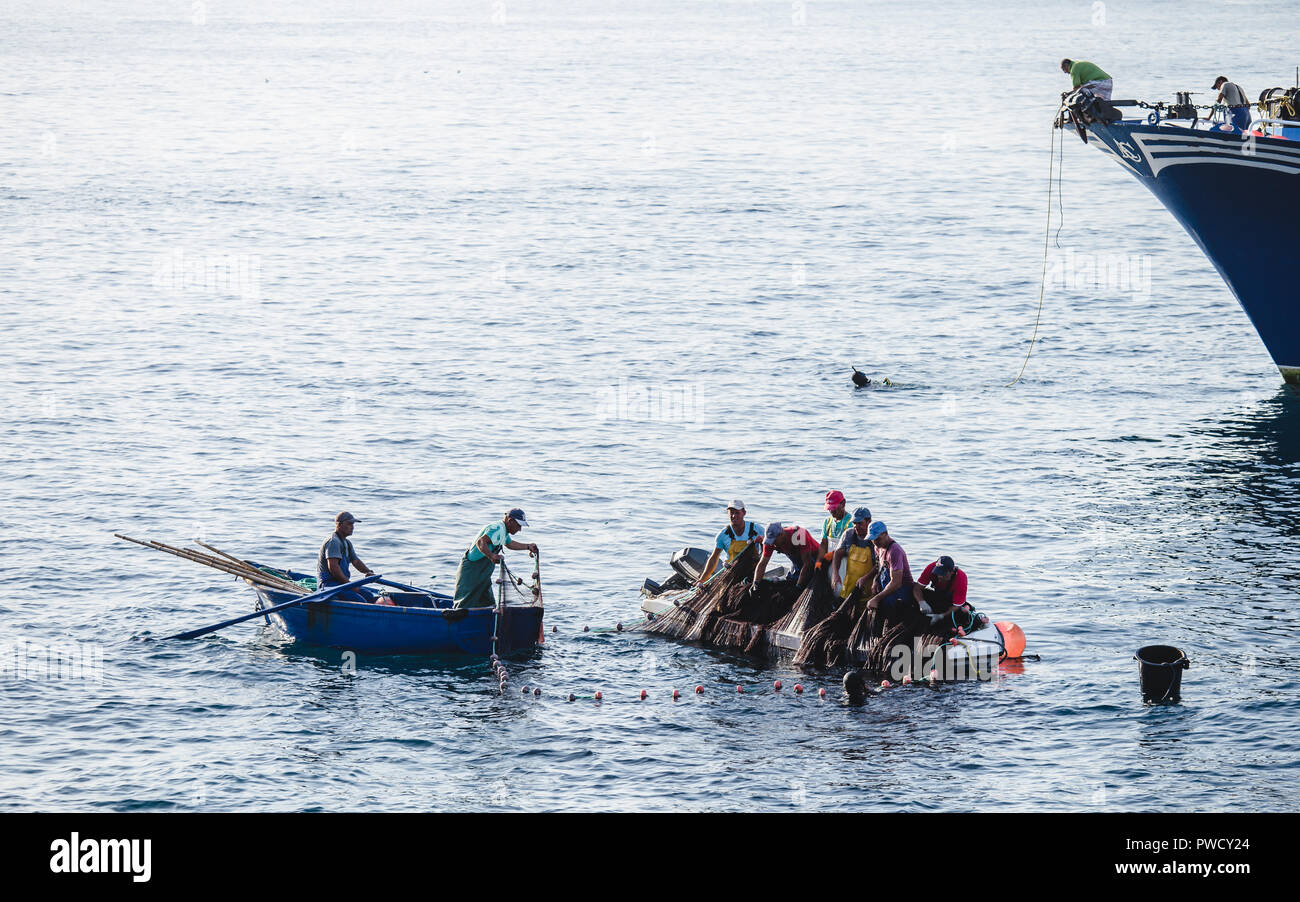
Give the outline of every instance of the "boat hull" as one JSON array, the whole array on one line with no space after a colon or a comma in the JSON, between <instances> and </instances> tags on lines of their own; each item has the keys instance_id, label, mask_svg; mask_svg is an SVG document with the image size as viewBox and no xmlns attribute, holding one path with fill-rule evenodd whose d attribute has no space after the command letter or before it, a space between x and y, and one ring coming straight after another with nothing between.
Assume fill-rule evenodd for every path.
<instances>
[{"instance_id":1,"label":"boat hull","mask_svg":"<svg viewBox=\"0 0 1300 902\"><path fill-rule=\"evenodd\" d=\"M495 608L454 609L447 607L410 607L338 601L307 603L267 615L265 619L300 643L354 651L359 654L471 655L485 657L495 652L503 656L529 652L540 643L544 609L539 605L507 606L499 624ZM294 596L260 588L256 590L263 608L293 600ZM494 649L494 628L500 632Z\"/></svg>"},{"instance_id":2,"label":"boat hull","mask_svg":"<svg viewBox=\"0 0 1300 902\"><path fill-rule=\"evenodd\" d=\"M1128 121L1087 126L1095 145L1107 152L1148 188L1175 217L1211 261L1243 308L1286 381L1300 384L1300 285L1292 275L1294 257L1300 245L1300 141L1187 128L1168 124L1153 125Z\"/></svg>"}]
</instances>

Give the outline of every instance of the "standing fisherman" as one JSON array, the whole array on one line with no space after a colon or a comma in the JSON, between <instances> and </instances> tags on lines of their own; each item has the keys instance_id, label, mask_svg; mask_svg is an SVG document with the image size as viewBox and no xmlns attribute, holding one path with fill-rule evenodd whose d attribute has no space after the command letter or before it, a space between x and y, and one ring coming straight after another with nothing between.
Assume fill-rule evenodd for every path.
<instances>
[{"instance_id":1,"label":"standing fisherman","mask_svg":"<svg viewBox=\"0 0 1300 902\"><path fill-rule=\"evenodd\" d=\"M843 533L853 525L853 521L846 507L846 502L844 494L837 490L828 491L825 497L825 509L830 513L823 524L823 533L820 546L820 554L825 555L828 551L832 551L836 548Z\"/></svg>"},{"instance_id":2,"label":"standing fisherman","mask_svg":"<svg viewBox=\"0 0 1300 902\"><path fill-rule=\"evenodd\" d=\"M517 542L509 538L527 526L524 512L517 507L509 511L501 521L497 521L483 528L474 542L462 557L456 575L453 608L489 607L493 605L491 575L493 567L501 561L503 549L526 550L534 557L538 551L537 545Z\"/></svg>"},{"instance_id":3,"label":"standing fisherman","mask_svg":"<svg viewBox=\"0 0 1300 902\"><path fill-rule=\"evenodd\" d=\"M763 541L763 531L757 524L745 519L746 510L742 500L732 500L728 506L729 525L717 535L714 548L698 581L699 586L705 584L711 577L720 556L726 553L726 563L730 564L749 544Z\"/></svg>"},{"instance_id":4,"label":"standing fisherman","mask_svg":"<svg viewBox=\"0 0 1300 902\"><path fill-rule=\"evenodd\" d=\"M852 528L853 521L846 508L845 495L839 490L830 490L825 497L825 509L831 514L824 520L819 552L819 557L825 560L828 553L835 551L843 534ZM832 584L836 582L836 577L840 575L837 564L832 570L831 577Z\"/></svg>"},{"instance_id":5,"label":"standing fisherman","mask_svg":"<svg viewBox=\"0 0 1300 902\"><path fill-rule=\"evenodd\" d=\"M854 589L870 589L875 571L874 544L868 537L872 519L869 509L862 506L853 512L853 528L844 533L837 544L832 563L832 588L843 598L847 599ZM840 568L842 564L846 567L844 576L840 577Z\"/></svg>"},{"instance_id":6,"label":"standing fisherman","mask_svg":"<svg viewBox=\"0 0 1300 902\"><path fill-rule=\"evenodd\" d=\"M317 571L318 591L330 586L341 585L351 581L350 568L353 563L360 572L368 576L374 573L356 555L353 544L348 538L353 532L355 523L360 522L350 512L342 511L335 517L335 531L323 544L319 553ZM339 594L335 598L344 601L356 601L369 603L375 600L373 593L359 587Z\"/></svg>"},{"instance_id":7,"label":"standing fisherman","mask_svg":"<svg viewBox=\"0 0 1300 902\"><path fill-rule=\"evenodd\" d=\"M1228 80L1225 76L1220 75L1214 82L1213 88L1219 92L1215 103L1226 105L1228 110L1228 121L1236 129L1243 132L1250 127L1250 106L1243 89L1237 84Z\"/></svg>"}]
</instances>

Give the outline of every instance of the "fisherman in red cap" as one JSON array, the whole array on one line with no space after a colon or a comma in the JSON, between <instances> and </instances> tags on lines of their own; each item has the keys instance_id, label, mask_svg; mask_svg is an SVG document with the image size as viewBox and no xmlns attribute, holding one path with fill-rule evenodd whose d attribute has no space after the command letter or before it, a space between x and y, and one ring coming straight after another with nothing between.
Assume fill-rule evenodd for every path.
<instances>
[{"instance_id":1,"label":"fisherman in red cap","mask_svg":"<svg viewBox=\"0 0 1300 902\"><path fill-rule=\"evenodd\" d=\"M819 554L824 556L828 551L832 551L838 547L839 541L844 532L853 526L853 520L847 509L845 496L840 490L831 490L826 493L825 500L825 509L830 513L823 524Z\"/></svg>"}]
</instances>

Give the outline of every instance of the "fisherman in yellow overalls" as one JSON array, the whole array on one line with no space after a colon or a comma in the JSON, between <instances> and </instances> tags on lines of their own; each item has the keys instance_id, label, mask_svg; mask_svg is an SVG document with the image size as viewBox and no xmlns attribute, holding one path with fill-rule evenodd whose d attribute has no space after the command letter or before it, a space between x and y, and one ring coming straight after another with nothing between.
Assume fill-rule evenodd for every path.
<instances>
[{"instance_id":1,"label":"fisherman in yellow overalls","mask_svg":"<svg viewBox=\"0 0 1300 902\"><path fill-rule=\"evenodd\" d=\"M869 588L876 569L873 543L868 537L872 517L868 508L860 507L853 512L853 528L845 531L842 535L832 560L832 587L839 596L846 599L858 586ZM846 560L845 575L840 578L840 564Z\"/></svg>"},{"instance_id":2,"label":"fisherman in yellow overalls","mask_svg":"<svg viewBox=\"0 0 1300 902\"><path fill-rule=\"evenodd\" d=\"M764 533L763 528L754 523L745 520L745 506L741 500L733 500L727 507L730 523L716 537L715 546L707 562L699 582L701 586L710 579L720 556L726 553L726 563L730 564L750 544L756 542L762 545Z\"/></svg>"}]
</instances>

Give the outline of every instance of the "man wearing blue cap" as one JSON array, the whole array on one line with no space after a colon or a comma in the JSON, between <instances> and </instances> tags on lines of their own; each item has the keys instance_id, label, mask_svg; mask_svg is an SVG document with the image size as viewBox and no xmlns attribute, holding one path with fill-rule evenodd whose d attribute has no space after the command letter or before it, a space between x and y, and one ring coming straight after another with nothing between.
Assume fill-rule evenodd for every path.
<instances>
[{"instance_id":1,"label":"man wearing blue cap","mask_svg":"<svg viewBox=\"0 0 1300 902\"><path fill-rule=\"evenodd\" d=\"M853 527L845 531L839 539L832 561L832 588L843 598L848 598L855 589L864 589L870 586L875 572L874 545L868 534L873 520L868 508L860 507L853 512ZM840 578L839 570L841 562L847 560L844 578Z\"/></svg>"},{"instance_id":2,"label":"man wearing blue cap","mask_svg":"<svg viewBox=\"0 0 1300 902\"><path fill-rule=\"evenodd\" d=\"M491 607L494 603L491 585L492 568L501 561L503 549L526 550L532 555L537 555L537 545L517 542L510 538L527 525L524 512L517 507L509 511L501 521L497 521L483 528L474 542L462 557L456 575L453 608Z\"/></svg>"},{"instance_id":3,"label":"man wearing blue cap","mask_svg":"<svg viewBox=\"0 0 1300 902\"><path fill-rule=\"evenodd\" d=\"M876 582L877 592L867 601L867 608L879 610L884 616L885 621L892 622L901 619L905 602L912 600L912 588L913 580L906 554L902 547L889 536L885 523L878 521L872 523L868 531L868 536L875 546L878 575Z\"/></svg>"}]
</instances>

